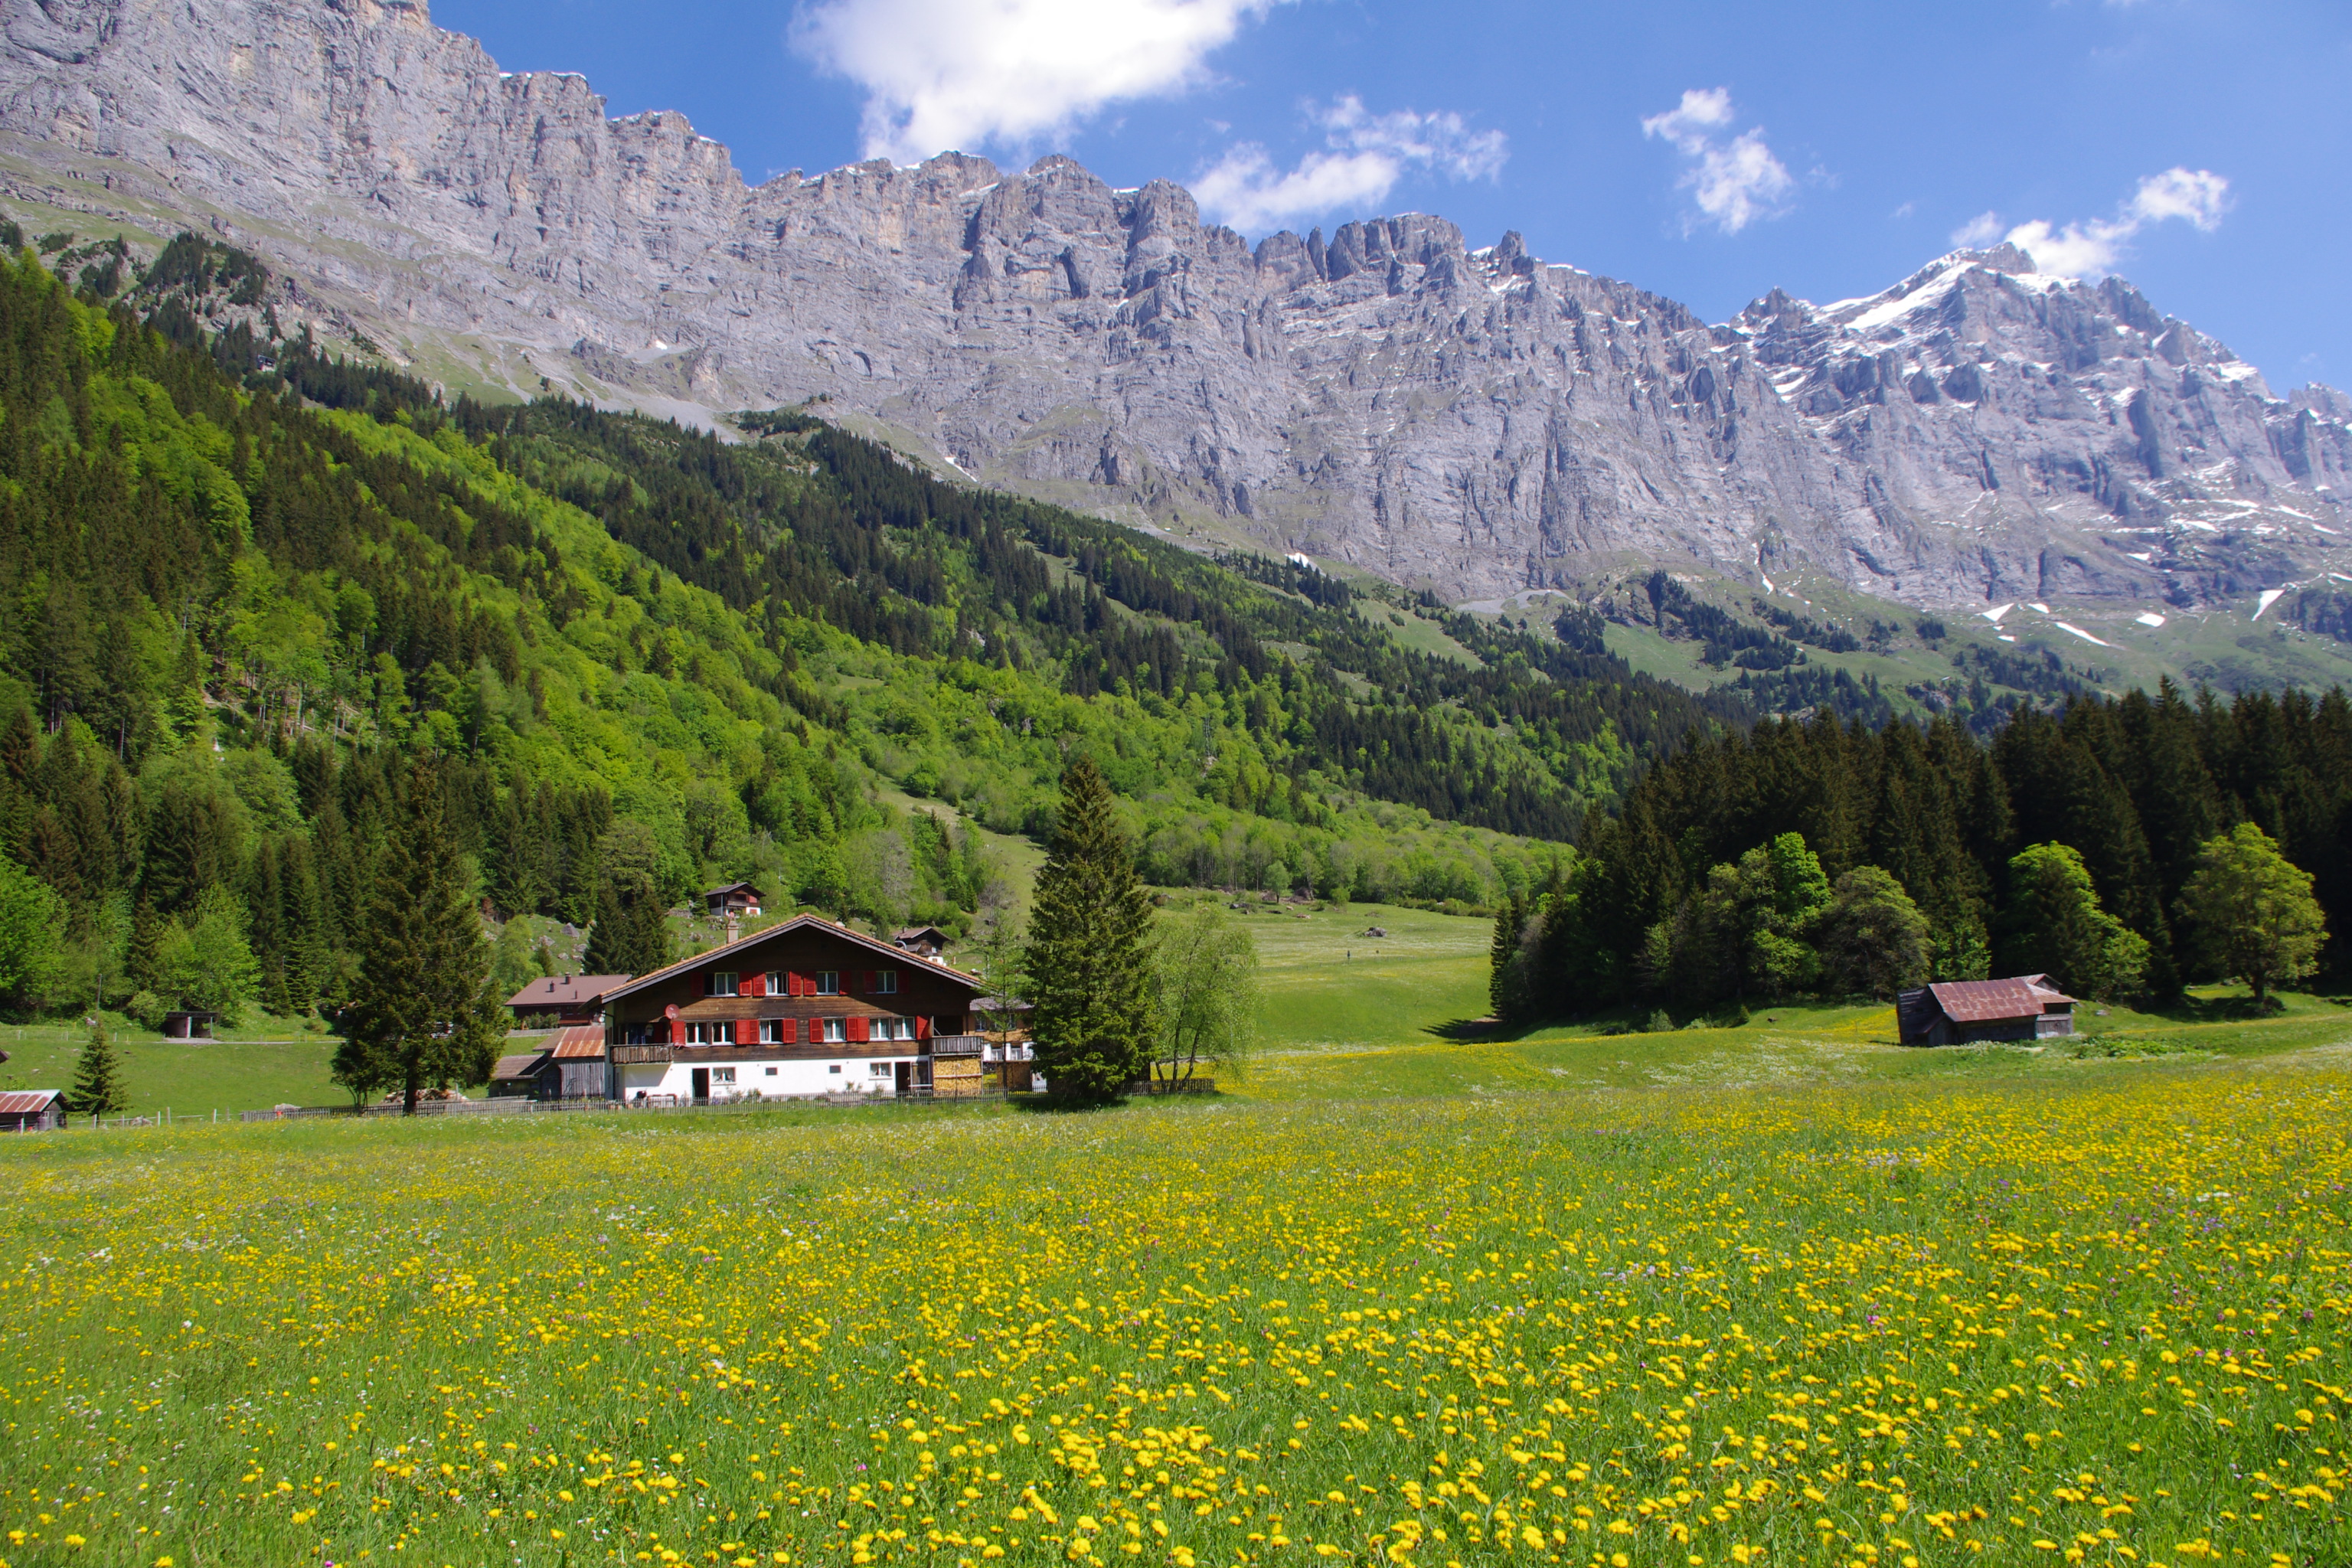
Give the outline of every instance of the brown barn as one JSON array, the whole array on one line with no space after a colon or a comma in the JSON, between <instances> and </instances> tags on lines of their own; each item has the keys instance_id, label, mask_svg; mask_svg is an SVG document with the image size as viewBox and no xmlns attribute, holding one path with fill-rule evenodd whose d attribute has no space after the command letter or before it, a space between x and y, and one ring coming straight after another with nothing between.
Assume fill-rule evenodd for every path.
<instances>
[{"instance_id":1,"label":"brown barn","mask_svg":"<svg viewBox=\"0 0 2352 1568\"><path fill-rule=\"evenodd\" d=\"M2074 999L2058 991L2045 973L1982 981L1937 983L1920 989L1901 993L1896 1003L1901 1042L1907 1046L1934 1046L1977 1041L2024 1040L2073 1035Z\"/></svg>"},{"instance_id":2,"label":"brown barn","mask_svg":"<svg viewBox=\"0 0 2352 1568\"><path fill-rule=\"evenodd\" d=\"M623 1100L674 1103L850 1093L946 1096L981 1092L987 1080L971 1009L984 992L980 980L941 963L815 915L802 915L615 988L605 995L606 1093Z\"/></svg>"},{"instance_id":3,"label":"brown barn","mask_svg":"<svg viewBox=\"0 0 2352 1568\"><path fill-rule=\"evenodd\" d=\"M66 1109L61 1094L55 1090L26 1090L22 1091L0 1091L0 1132L41 1131L61 1129L66 1125Z\"/></svg>"}]
</instances>

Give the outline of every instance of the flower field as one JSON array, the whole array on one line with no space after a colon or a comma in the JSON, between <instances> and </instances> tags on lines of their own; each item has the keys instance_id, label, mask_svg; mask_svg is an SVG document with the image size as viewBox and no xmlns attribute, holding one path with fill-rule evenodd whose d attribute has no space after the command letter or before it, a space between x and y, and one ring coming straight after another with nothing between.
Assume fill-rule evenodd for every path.
<instances>
[{"instance_id":1,"label":"flower field","mask_svg":"<svg viewBox=\"0 0 2352 1568\"><path fill-rule=\"evenodd\" d=\"M1186 1105L1077 1116L899 1111L547 1119L498 1125L294 1124L0 1140L0 1562L30 1564L670 1563L1318 1563L2341 1564L2352 1552L2345 1518L2352 1079L2312 1070L2124 1068L2066 1083L1456 1098L1380 1104Z\"/></svg>"}]
</instances>

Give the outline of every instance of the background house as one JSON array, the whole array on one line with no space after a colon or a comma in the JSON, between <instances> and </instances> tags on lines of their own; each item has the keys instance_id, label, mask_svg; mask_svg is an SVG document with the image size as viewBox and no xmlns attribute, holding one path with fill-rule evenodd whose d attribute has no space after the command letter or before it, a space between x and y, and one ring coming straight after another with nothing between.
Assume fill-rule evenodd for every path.
<instances>
[{"instance_id":1,"label":"background house","mask_svg":"<svg viewBox=\"0 0 2352 1568\"><path fill-rule=\"evenodd\" d=\"M2018 1040L2073 1035L2075 1000L2057 990L2046 973L1983 981L1939 983L1899 994L1897 1004L1899 1034L1904 1045L1933 1046L1976 1041Z\"/></svg>"},{"instance_id":2,"label":"background house","mask_svg":"<svg viewBox=\"0 0 2352 1568\"><path fill-rule=\"evenodd\" d=\"M568 974L534 980L509 998L508 1005L519 1026L529 1026L530 1022L544 1020L547 1025L568 1026L595 1024L602 1018L604 993L632 979L628 974Z\"/></svg>"},{"instance_id":3,"label":"background house","mask_svg":"<svg viewBox=\"0 0 2352 1568\"><path fill-rule=\"evenodd\" d=\"M764 898L760 889L746 881L735 881L706 891L699 896L705 911L710 917L719 919L753 917L761 915Z\"/></svg>"}]
</instances>

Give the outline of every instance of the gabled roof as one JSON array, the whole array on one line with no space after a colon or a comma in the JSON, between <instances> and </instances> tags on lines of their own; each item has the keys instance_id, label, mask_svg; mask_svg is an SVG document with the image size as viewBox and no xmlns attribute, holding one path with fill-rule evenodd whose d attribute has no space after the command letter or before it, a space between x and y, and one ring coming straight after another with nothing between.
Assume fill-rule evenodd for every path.
<instances>
[{"instance_id":1,"label":"gabled roof","mask_svg":"<svg viewBox=\"0 0 2352 1568\"><path fill-rule=\"evenodd\" d=\"M939 938L943 943L947 939L947 932L934 925L901 927L892 933L892 942L904 942L917 938L929 937Z\"/></svg>"},{"instance_id":2,"label":"gabled roof","mask_svg":"<svg viewBox=\"0 0 2352 1568\"><path fill-rule=\"evenodd\" d=\"M492 1081L517 1081L528 1079L547 1060L549 1053L543 1049L501 1057L490 1075Z\"/></svg>"},{"instance_id":3,"label":"gabled roof","mask_svg":"<svg viewBox=\"0 0 2352 1568\"><path fill-rule=\"evenodd\" d=\"M573 974L535 979L508 1000L508 1006L527 1011L537 1009L559 1010L566 1006L590 1004L632 978L626 974Z\"/></svg>"},{"instance_id":4,"label":"gabled roof","mask_svg":"<svg viewBox=\"0 0 2352 1568\"><path fill-rule=\"evenodd\" d=\"M925 959L890 942L874 938L821 916L804 913L668 965L606 992L604 999L609 1003L689 970L707 965L793 931L812 928L868 950L897 963L917 962L979 992L985 986L978 977L937 960Z\"/></svg>"},{"instance_id":5,"label":"gabled roof","mask_svg":"<svg viewBox=\"0 0 2352 1568\"><path fill-rule=\"evenodd\" d=\"M749 881L737 880L706 890L698 896L706 900L729 893L740 891L748 892L756 897L763 896L761 889Z\"/></svg>"},{"instance_id":6,"label":"gabled roof","mask_svg":"<svg viewBox=\"0 0 2352 1568\"><path fill-rule=\"evenodd\" d=\"M2075 1000L2050 986L2046 973L1981 981L1937 983L1927 988L1945 1015L1957 1023L2000 1021L2038 1016L2052 1003L2072 1004Z\"/></svg>"},{"instance_id":7,"label":"gabled roof","mask_svg":"<svg viewBox=\"0 0 2352 1568\"><path fill-rule=\"evenodd\" d=\"M58 1096L59 1090L26 1090L22 1091L0 1091L0 1115L23 1115L45 1110Z\"/></svg>"},{"instance_id":8,"label":"gabled roof","mask_svg":"<svg viewBox=\"0 0 2352 1568\"><path fill-rule=\"evenodd\" d=\"M568 1027L557 1035L550 1050L551 1058L558 1060L572 1060L602 1058L605 1049L603 1026L594 1025Z\"/></svg>"}]
</instances>

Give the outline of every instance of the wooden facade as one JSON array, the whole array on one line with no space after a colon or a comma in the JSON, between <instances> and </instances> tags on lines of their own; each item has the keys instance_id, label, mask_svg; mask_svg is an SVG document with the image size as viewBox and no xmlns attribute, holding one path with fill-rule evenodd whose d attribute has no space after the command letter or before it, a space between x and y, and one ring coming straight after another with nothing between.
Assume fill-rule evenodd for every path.
<instances>
[{"instance_id":1,"label":"wooden facade","mask_svg":"<svg viewBox=\"0 0 2352 1568\"><path fill-rule=\"evenodd\" d=\"M1984 981L1939 983L1900 994L1897 999L1898 1033L1906 1046L1938 1046L1961 1043L2028 1040L2073 1035L2074 999L2059 991L2046 973Z\"/></svg>"},{"instance_id":2,"label":"wooden facade","mask_svg":"<svg viewBox=\"0 0 2352 1568\"><path fill-rule=\"evenodd\" d=\"M67 1110L62 1095L57 1090L0 1091L0 1132L19 1132L62 1129L66 1124Z\"/></svg>"},{"instance_id":3,"label":"wooden facade","mask_svg":"<svg viewBox=\"0 0 2352 1568\"><path fill-rule=\"evenodd\" d=\"M889 1096L976 1094L986 1082L971 1008L983 991L975 976L818 916L803 915L618 987L607 994L604 1033L607 1095L619 1100L676 1102L861 1094Z\"/></svg>"}]
</instances>

